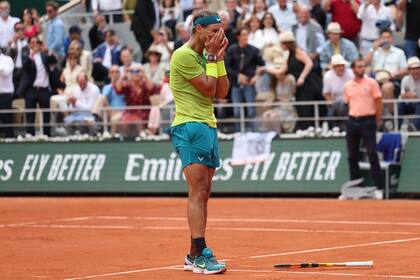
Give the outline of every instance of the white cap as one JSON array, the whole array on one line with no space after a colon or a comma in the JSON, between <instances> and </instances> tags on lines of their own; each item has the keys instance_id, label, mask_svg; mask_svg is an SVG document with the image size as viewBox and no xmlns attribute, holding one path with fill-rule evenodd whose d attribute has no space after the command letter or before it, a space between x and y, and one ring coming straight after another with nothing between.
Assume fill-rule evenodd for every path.
<instances>
[{"instance_id":1,"label":"white cap","mask_svg":"<svg viewBox=\"0 0 420 280\"><path fill-rule=\"evenodd\" d=\"M410 57L407 62L407 65L409 69L414 68L419 68L420 66L420 59L417 57Z\"/></svg>"},{"instance_id":2,"label":"white cap","mask_svg":"<svg viewBox=\"0 0 420 280\"><path fill-rule=\"evenodd\" d=\"M331 66L343 65L347 65L348 63L345 59L341 54L336 54L332 56L331 59L330 64L331 62Z\"/></svg>"}]
</instances>

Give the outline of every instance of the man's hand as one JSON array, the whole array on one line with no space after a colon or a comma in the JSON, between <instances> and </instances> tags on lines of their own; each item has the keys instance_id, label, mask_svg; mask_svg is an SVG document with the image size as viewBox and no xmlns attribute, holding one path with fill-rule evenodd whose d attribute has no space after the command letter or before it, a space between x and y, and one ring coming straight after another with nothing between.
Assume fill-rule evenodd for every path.
<instances>
[{"instance_id":1,"label":"man's hand","mask_svg":"<svg viewBox=\"0 0 420 280\"><path fill-rule=\"evenodd\" d=\"M77 100L76 97L72 96L69 96L68 99L68 103L74 106Z\"/></svg>"},{"instance_id":2,"label":"man's hand","mask_svg":"<svg viewBox=\"0 0 420 280\"><path fill-rule=\"evenodd\" d=\"M248 83L248 77L245 75L240 73L238 76L239 83L242 85L247 85Z\"/></svg>"},{"instance_id":3,"label":"man's hand","mask_svg":"<svg viewBox=\"0 0 420 280\"><path fill-rule=\"evenodd\" d=\"M208 54L212 54L216 55L219 51L221 49L221 45L222 39L224 35L220 29L219 31L215 33L215 35L210 38L207 38L206 42L205 43L205 48Z\"/></svg>"},{"instance_id":4,"label":"man's hand","mask_svg":"<svg viewBox=\"0 0 420 280\"><path fill-rule=\"evenodd\" d=\"M254 75L249 82L250 85L255 85L259 77L258 75Z\"/></svg>"},{"instance_id":5,"label":"man's hand","mask_svg":"<svg viewBox=\"0 0 420 280\"><path fill-rule=\"evenodd\" d=\"M229 44L229 43L228 39L224 36L224 38L222 40L221 48L217 54L217 58L219 62L220 61L224 59L225 52Z\"/></svg>"}]
</instances>

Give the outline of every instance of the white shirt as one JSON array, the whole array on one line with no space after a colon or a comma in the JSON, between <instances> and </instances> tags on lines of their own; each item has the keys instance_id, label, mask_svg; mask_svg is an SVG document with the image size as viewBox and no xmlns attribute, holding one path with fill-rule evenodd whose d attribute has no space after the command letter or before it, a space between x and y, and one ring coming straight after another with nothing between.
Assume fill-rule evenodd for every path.
<instances>
[{"instance_id":1,"label":"white shirt","mask_svg":"<svg viewBox=\"0 0 420 280\"><path fill-rule=\"evenodd\" d=\"M401 93L400 97L408 92L412 92L415 93L417 98L420 98L420 80L415 81L411 75L407 75L402 79L401 86Z\"/></svg>"},{"instance_id":2,"label":"white shirt","mask_svg":"<svg viewBox=\"0 0 420 280\"><path fill-rule=\"evenodd\" d=\"M92 10L106 11L119 10L123 9L122 8L122 0L92 0L91 2Z\"/></svg>"},{"instance_id":3,"label":"white shirt","mask_svg":"<svg viewBox=\"0 0 420 280\"><path fill-rule=\"evenodd\" d=\"M269 44L278 44L280 41L279 37L279 33L273 28L265 28L261 30L261 32L263 39L263 46L265 46Z\"/></svg>"},{"instance_id":4,"label":"white shirt","mask_svg":"<svg viewBox=\"0 0 420 280\"><path fill-rule=\"evenodd\" d=\"M373 40L377 39L379 36L379 30L375 25L378 20L389 20L391 23L391 29L394 30L394 23L391 11L391 9L381 4L381 5L378 11L373 4L366 7L363 3L359 8L357 15L358 18L362 21L362 25L360 33L360 37L364 39Z\"/></svg>"},{"instance_id":5,"label":"white shirt","mask_svg":"<svg viewBox=\"0 0 420 280\"><path fill-rule=\"evenodd\" d=\"M15 17L8 16L7 20L5 21L1 16L0 19L0 47L8 47L8 46L10 42L13 38L15 32L14 31L14 26L18 21L19 23L20 19Z\"/></svg>"},{"instance_id":6,"label":"white shirt","mask_svg":"<svg viewBox=\"0 0 420 280\"><path fill-rule=\"evenodd\" d=\"M380 70L385 70L389 72L393 75L398 74L402 69L407 68L407 60L403 50L393 46L387 51L379 47L373 54L372 61L372 66L373 72Z\"/></svg>"},{"instance_id":7,"label":"white shirt","mask_svg":"<svg viewBox=\"0 0 420 280\"><path fill-rule=\"evenodd\" d=\"M27 40L23 38L24 39L18 40L17 39L16 44L14 43L12 43L11 47L16 48L17 52L15 63L15 67L18 68L22 68L22 48L28 45Z\"/></svg>"},{"instance_id":8,"label":"white shirt","mask_svg":"<svg viewBox=\"0 0 420 280\"><path fill-rule=\"evenodd\" d=\"M13 78L13 74L14 66L12 58L3 54L0 54L0 94L7 93L13 93L14 91Z\"/></svg>"},{"instance_id":9,"label":"white shirt","mask_svg":"<svg viewBox=\"0 0 420 280\"><path fill-rule=\"evenodd\" d=\"M90 82L88 82L86 87L83 91L78 84L73 86L71 90L68 91L70 91L72 96L73 96L77 99L73 108L79 110L87 111L91 111L94 107L98 98L99 98L101 94L99 88L94 84Z\"/></svg>"},{"instance_id":10,"label":"white shirt","mask_svg":"<svg viewBox=\"0 0 420 280\"><path fill-rule=\"evenodd\" d=\"M169 66L172 53L168 51L168 48L163 44L159 44L155 45L157 50L161 52L162 54L160 62L164 65L165 69L169 70ZM174 42L172 41L167 42L169 49L173 50L174 48Z\"/></svg>"},{"instance_id":11,"label":"white shirt","mask_svg":"<svg viewBox=\"0 0 420 280\"><path fill-rule=\"evenodd\" d=\"M107 43L107 46L102 63L106 68L110 68L112 64L112 56L111 52L112 46L109 46Z\"/></svg>"},{"instance_id":12,"label":"white shirt","mask_svg":"<svg viewBox=\"0 0 420 280\"><path fill-rule=\"evenodd\" d=\"M257 48L261 50L264 45L264 39L262 34L262 30L260 29L258 29L255 33L249 32L248 39L248 44L252 45Z\"/></svg>"},{"instance_id":13,"label":"white shirt","mask_svg":"<svg viewBox=\"0 0 420 280\"><path fill-rule=\"evenodd\" d=\"M339 77L333 69L331 69L324 74L323 81L323 93L330 93L332 98L332 102L342 101L344 100L343 96L344 90L344 86L346 82L354 78L354 74L350 69L346 68L344 73L343 76Z\"/></svg>"},{"instance_id":14,"label":"white shirt","mask_svg":"<svg viewBox=\"0 0 420 280\"><path fill-rule=\"evenodd\" d=\"M306 52L307 50L307 25L303 25L299 23L296 29L296 38L297 46L302 49Z\"/></svg>"},{"instance_id":15,"label":"white shirt","mask_svg":"<svg viewBox=\"0 0 420 280\"><path fill-rule=\"evenodd\" d=\"M45 68L45 66L43 63L42 58L40 53L39 52L34 55L34 60L36 67L36 77L33 86L36 87L41 87L45 88L49 87L49 79L47 71Z\"/></svg>"},{"instance_id":16,"label":"white shirt","mask_svg":"<svg viewBox=\"0 0 420 280\"><path fill-rule=\"evenodd\" d=\"M292 26L296 24L297 22L295 13L293 11L293 7L291 3L287 3L287 8L284 10L280 9L279 5L277 4L273 6L268 9L268 12L272 13L275 19L277 26L280 30L281 32L286 31L290 31L292 30Z\"/></svg>"}]
</instances>

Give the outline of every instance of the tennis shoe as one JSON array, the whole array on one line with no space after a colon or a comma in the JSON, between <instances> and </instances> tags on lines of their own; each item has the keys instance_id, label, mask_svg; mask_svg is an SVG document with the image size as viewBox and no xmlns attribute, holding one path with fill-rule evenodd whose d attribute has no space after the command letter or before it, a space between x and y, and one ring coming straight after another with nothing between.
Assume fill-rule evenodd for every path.
<instances>
[{"instance_id":1,"label":"tennis shoe","mask_svg":"<svg viewBox=\"0 0 420 280\"><path fill-rule=\"evenodd\" d=\"M184 263L184 271L193 271L194 269L194 262L195 258L189 254L185 256Z\"/></svg>"},{"instance_id":2,"label":"tennis shoe","mask_svg":"<svg viewBox=\"0 0 420 280\"><path fill-rule=\"evenodd\" d=\"M215 274L222 273L226 271L226 265L222 263L219 263L214 256L212 250L209 248L204 248L201 256L196 257L194 261L194 266L193 273L211 274Z\"/></svg>"}]
</instances>

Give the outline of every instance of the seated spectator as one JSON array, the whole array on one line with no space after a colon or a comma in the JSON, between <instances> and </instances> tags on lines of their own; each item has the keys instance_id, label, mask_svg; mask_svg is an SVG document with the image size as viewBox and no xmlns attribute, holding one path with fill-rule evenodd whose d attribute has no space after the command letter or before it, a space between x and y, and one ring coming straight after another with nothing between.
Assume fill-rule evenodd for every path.
<instances>
[{"instance_id":1,"label":"seated spectator","mask_svg":"<svg viewBox=\"0 0 420 280\"><path fill-rule=\"evenodd\" d=\"M207 0L193 0L193 6L194 6L193 10L191 14L184 18L184 25L187 31L190 33L192 32L193 22L194 17L201 11L208 8Z\"/></svg>"},{"instance_id":2,"label":"seated spectator","mask_svg":"<svg viewBox=\"0 0 420 280\"><path fill-rule=\"evenodd\" d=\"M115 83L119 80L120 76L120 71L118 65L112 65L109 70L109 75L110 83L104 86L102 90L102 94L106 99L106 103L102 106L107 107L111 107L112 109L111 111L107 111L107 115L110 121L111 129L111 134L114 135L118 130L118 126L122 117L123 113L122 108L126 106L125 98L124 95L117 94L114 87Z\"/></svg>"},{"instance_id":3,"label":"seated spectator","mask_svg":"<svg viewBox=\"0 0 420 280\"><path fill-rule=\"evenodd\" d=\"M29 37L37 36L42 32L42 28L40 24L36 22L32 15L32 10L25 8L22 13L23 29L23 33L26 38L31 38Z\"/></svg>"},{"instance_id":4,"label":"seated spectator","mask_svg":"<svg viewBox=\"0 0 420 280\"><path fill-rule=\"evenodd\" d=\"M246 26L249 30L248 43L249 44L261 50L263 48L264 44L264 39L262 34L262 30L260 29L261 25L261 24L260 20L255 16L253 16L246 22Z\"/></svg>"},{"instance_id":5,"label":"seated spectator","mask_svg":"<svg viewBox=\"0 0 420 280\"><path fill-rule=\"evenodd\" d=\"M92 75L94 79L97 83L102 84L107 83L108 75L108 69L111 65L115 64L119 64L121 45L119 44L119 40L114 30L107 30L105 33L105 42L100 45L94 50L93 55L93 70Z\"/></svg>"},{"instance_id":6,"label":"seated spectator","mask_svg":"<svg viewBox=\"0 0 420 280\"><path fill-rule=\"evenodd\" d=\"M261 21L261 33L263 38L262 45L263 43L263 48L268 46L268 47L279 43L279 31L276 23L272 14L268 12L263 16L263 17Z\"/></svg>"},{"instance_id":7,"label":"seated spectator","mask_svg":"<svg viewBox=\"0 0 420 280\"><path fill-rule=\"evenodd\" d=\"M236 43L237 43L235 35L235 30L230 24L230 16L228 12L224 10L222 10L218 12L218 13L221 20L222 27L224 31L226 38L228 39L229 45Z\"/></svg>"},{"instance_id":8,"label":"seated spectator","mask_svg":"<svg viewBox=\"0 0 420 280\"><path fill-rule=\"evenodd\" d=\"M317 21L317 22L322 28L324 30L326 29L327 17L325 12L322 8L321 4L321 0L310 0L311 6L310 15L311 13L311 18L312 18Z\"/></svg>"},{"instance_id":9,"label":"seated spectator","mask_svg":"<svg viewBox=\"0 0 420 280\"><path fill-rule=\"evenodd\" d=\"M74 54L78 59L80 65L85 73L88 75L89 79L91 79L92 75L92 56L91 52L85 49L83 49L83 47L80 41L75 40L70 43L68 51L68 54Z\"/></svg>"},{"instance_id":10,"label":"seated spectator","mask_svg":"<svg viewBox=\"0 0 420 280\"><path fill-rule=\"evenodd\" d=\"M277 0L277 4L270 7L268 10L273 16L275 20L276 24L276 25L280 30L282 32L287 31L291 31L293 25L297 24L296 14L295 13L297 10L297 3L292 4L287 2L287 0Z\"/></svg>"},{"instance_id":11,"label":"seated spectator","mask_svg":"<svg viewBox=\"0 0 420 280\"><path fill-rule=\"evenodd\" d=\"M338 22L343 30L342 36L350 40L358 46L358 36L361 26L361 21L357 18L357 14L360 4L360 0L322 0L322 6L325 12L330 12L332 17L331 22Z\"/></svg>"},{"instance_id":12,"label":"seated spectator","mask_svg":"<svg viewBox=\"0 0 420 280\"><path fill-rule=\"evenodd\" d=\"M81 43L82 49L84 46L84 42L82 38L81 39L81 34L82 30L76 25L69 27L69 36L65 38L64 45L65 55L67 55L69 46L72 41L78 41Z\"/></svg>"},{"instance_id":13,"label":"seated spectator","mask_svg":"<svg viewBox=\"0 0 420 280\"><path fill-rule=\"evenodd\" d=\"M49 21L47 32L47 45L49 50L55 55L59 62L59 63L63 60L65 55L64 50L64 41L65 37L64 24L62 20L58 18L58 12L59 6L56 2L52 1L48 1L45 5L46 11Z\"/></svg>"},{"instance_id":14,"label":"seated spectator","mask_svg":"<svg viewBox=\"0 0 420 280\"><path fill-rule=\"evenodd\" d=\"M325 74L323 78L323 94L326 101L331 101L332 105L328 106L328 117L344 117L348 116L348 108L344 101L344 86L346 82L354 78L354 73L347 66L348 63L345 59L341 54L336 54L332 56L330 64L332 69L328 70ZM343 130L345 130L345 121L331 121L332 125L340 127Z\"/></svg>"},{"instance_id":15,"label":"seated spectator","mask_svg":"<svg viewBox=\"0 0 420 280\"><path fill-rule=\"evenodd\" d=\"M122 76L115 84L115 88L117 93L125 96L127 106L134 106L151 105L150 98L151 95L158 93L157 87L153 85L153 83L147 79L144 70L142 66L132 66L128 76ZM142 130L146 129L149 117L150 109L133 109L127 108L123 113L120 123L121 125L121 134L125 136L133 136L138 135Z\"/></svg>"},{"instance_id":16,"label":"seated spectator","mask_svg":"<svg viewBox=\"0 0 420 280\"><path fill-rule=\"evenodd\" d=\"M148 62L143 66L147 79L153 82L153 84L159 87L162 85L166 70L165 69L164 65L160 62L161 58L162 55L160 51L152 45L149 49L146 55Z\"/></svg>"},{"instance_id":17,"label":"seated spectator","mask_svg":"<svg viewBox=\"0 0 420 280\"><path fill-rule=\"evenodd\" d=\"M379 36L381 30L385 29L389 29L393 30L395 29L393 17L391 13L391 9L387 7L379 0L367 0L358 8L357 16L362 22L360 34L361 41L360 44L360 51L361 55L365 58L368 54L375 40L377 40Z\"/></svg>"},{"instance_id":18,"label":"seated spectator","mask_svg":"<svg viewBox=\"0 0 420 280\"><path fill-rule=\"evenodd\" d=\"M119 69L120 73L120 76L127 76L131 66L140 65L142 64L133 61L133 53L132 49L128 48L129 47L125 47L121 49L120 56L120 60L122 64Z\"/></svg>"},{"instance_id":19,"label":"seated spectator","mask_svg":"<svg viewBox=\"0 0 420 280\"><path fill-rule=\"evenodd\" d=\"M339 24L333 22L328 25L327 32L329 40L328 39L322 47L321 46L320 57L321 67L323 71L327 71L330 62L333 55L338 54L342 55L346 61L350 63L356 59L359 55L356 47L353 42L345 38L341 38L342 30Z\"/></svg>"},{"instance_id":20,"label":"seated spectator","mask_svg":"<svg viewBox=\"0 0 420 280\"><path fill-rule=\"evenodd\" d=\"M94 24L89 31L89 39L91 47L92 51L93 50L95 49L105 41L106 21L104 16L102 15L99 15L95 16L95 22Z\"/></svg>"},{"instance_id":21,"label":"seated spectator","mask_svg":"<svg viewBox=\"0 0 420 280\"><path fill-rule=\"evenodd\" d=\"M388 79L380 81L381 83L381 91L384 99L393 99L396 97L395 90L395 86L399 86L401 79L407 72L407 63L405 55L403 51L393 45L393 35L391 30L383 30L380 35L380 38L375 42L366 59L366 64L371 64L372 72L375 73L379 71L387 71L390 75ZM393 103L384 103L384 114L393 114Z\"/></svg>"},{"instance_id":22,"label":"seated spectator","mask_svg":"<svg viewBox=\"0 0 420 280\"><path fill-rule=\"evenodd\" d=\"M87 133L92 134L96 134L98 128L93 113L96 109L95 107L101 95L98 87L88 80L86 73L82 72L77 76L77 84L67 89L68 99L69 108L75 110L64 118L64 121L70 134L73 134L73 130L78 130L81 134Z\"/></svg>"},{"instance_id":23,"label":"seated spectator","mask_svg":"<svg viewBox=\"0 0 420 280\"><path fill-rule=\"evenodd\" d=\"M0 31L1 29L0 36L0 48L7 48L12 40L14 35L14 27L16 23L20 21L19 18L13 17L10 16L10 5L8 1L1 1L0 4Z\"/></svg>"},{"instance_id":24,"label":"seated spectator","mask_svg":"<svg viewBox=\"0 0 420 280\"><path fill-rule=\"evenodd\" d=\"M177 39L174 44L174 50L175 50L180 47L189 40L190 36L190 35L186 30L183 22L178 22L176 25L176 35Z\"/></svg>"},{"instance_id":25,"label":"seated spectator","mask_svg":"<svg viewBox=\"0 0 420 280\"><path fill-rule=\"evenodd\" d=\"M13 123L13 115L10 113L3 113L2 110L8 110L12 109L12 103L14 90L13 79L13 75L14 65L13 61L11 57L4 54L0 50L0 137L3 131L5 137L14 137L14 130L12 126L7 126ZM1 126L6 125L6 127Z\"/></svg>"},{"instance_id":26,"label":"seated spectator","mask_svg":"<svg viewBox=\"0 0 420 280\"><path fill-rule=\"evenodd\" d=\"M159 31L159 35L153 43L151 47L155 47L158 51L160 51L162 55L161 58L161 62L165 68L165 69L169 70L169 67L170 59L174 50L174 42L170 40L172 40L172 32L166 27L162 27Z\"/></svg>"},{"instance_id":27,"label":"seated spectator","mask_svg":"<svg viewBox=\"0 0 420 280\"><path fill-rule=\"evenodd\" d=\"M232 89L231 90L231 99L233 104L245 103L254 103L256 99L256 95L255 84L258 78L256 71L258 66L264 66L264 62L257 48L248 44L248 36L249 32L247 28L243 27L237 31L238 44L235 44L229 47L226 53L225 58L226 67ZM255 106L246 106L246 118L250 120L249 127L250 131L256 131L256 125L255 120L256 114L256 110ZM241 118L241 108L235 105L234 110L234 117L237 119ZM235 123L235 130L240 132L240 123Z\"/></svg>"},{"instance_id":28,"label":"seated spectator","mask_svg":"<svg viewBox=\"0 0 420 280\"><path fill-rule=\"evenodd\" d=\"M323 100L322 91L322 82L318 75L317 75L312 72L313 62L307 53L297 47L294 35L290 32L284 32L280 34L280 39L283 49L289 51L287 63L280 69L280 73L287 73L293 75L296 81L296 85L297 87L295 95L296 101L316 101ZM310 118L314 118L314 107L307 105L301 105L296 107L299 117ZM314 125L313 121L304 120L298 122L297 127L299 129L306 129L310 126Z\"/></svg>"},{"instance_id":29,"label":"seated spectator","mask_svg":"<svg viewBox=\"0 0 420 280\"><path fill-rule=\"evenodd\" d=\"M310 19L310 11L308 7L304 5L301 5L298 12L298 23L292 26L292 30L294 34L296 39L296 43L299 49L301 49L307 53L313 61L315 66L319 69L318 56L317 49L324 44L325 40L321 26L315 21Z\"/></svg>"},{"instance_id":30,"label":"seated spectator","mask_svg":"<svg viewBox=\"0 0 420 280\"><path fill-rule=\"evenodd\" d=\"M106 20L107 22L111 22L118 23L123 21L122 4L122 0L91 0L91 6L94 17L95 16L99 14L106 14ZM112 17L112 21L110 21L110 17ZM112 15L108 15L111 14L112 12Z\"/></svg>"},{"instance_id":31,"label":"seated spectator","mask_svg":"<svg viewBox=\"0 0 420 280\"><path fill-rule=\"evenodd\" d=\"M415 99L420 99L420 59L417 57L412 57L408 59L408 67L409 75L407 75L402 79L400 99L404 100ZM417 117L413 120L408 121L414 125L414 130L420 130L420 105L419 101L414 103L399 103L398 109L399 115L403 116L404 115L415 114ZM400 126L402 122L402 119L400 119ZM413 126L409 126L409 128L413 128Z\"/></svg>"},{"instance_id":32,"label":"seated spectator","mask_svg":"<svg viewBox=\"0 0 420 280\"><path fill-rule=\"evenodd\" d=\"M60 79L60 81L66 85L66 87L69 87L74 85L77 84L77 78L81 72L85 73L79 62L79 58L76 53L72 53L67 56L66 65L62 72Z\"/></svg>"},{"instance_id":33,"label":"seated spectator","mask_svg":"<svg viewBox=\"0 0 420 280\"><path fill-rule=\"evenodd\" d=\"M244 21L248 21L252 16L256 16L259 20L263 20L262 19L265 14L267 10L267 6L265 1L263 0L255 0L254 3L254 5L250 12L246 13L245 18L244 16Z\"/></svg>"}]
</instances>

